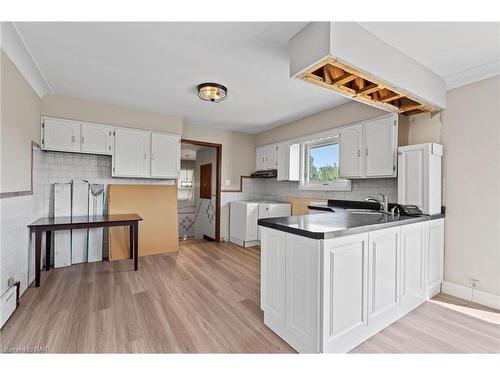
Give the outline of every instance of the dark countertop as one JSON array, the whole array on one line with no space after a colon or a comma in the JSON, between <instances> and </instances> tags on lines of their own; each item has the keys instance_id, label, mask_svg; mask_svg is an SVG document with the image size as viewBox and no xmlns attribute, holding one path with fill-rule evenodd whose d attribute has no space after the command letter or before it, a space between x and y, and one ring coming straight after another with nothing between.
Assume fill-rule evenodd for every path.
<instances>
[{"instance_id":1,"label":"dark countertop","mask_svg":"<svg viewBox=\"0 0 500 375\"><path fill-rule=\"evenodd\" d=\"M380 213L374 214L361 214L348 212L343 206L346 206L339 201L342 206L338 206L331 204L323 206L314 206L326 210L330 210L330 212L298 216L262 219L257 220L260 226L266 227L314 239L329 239L342 236L367 232L380 229L414 223L442 218L446 215L443 214L418 216L419 217L402 215L397 217ZM355 208L373 208L370 206L361 206L361 204L354 204ZM347 205L348 209L353 206Z\"/></svg>"}]
</instances>

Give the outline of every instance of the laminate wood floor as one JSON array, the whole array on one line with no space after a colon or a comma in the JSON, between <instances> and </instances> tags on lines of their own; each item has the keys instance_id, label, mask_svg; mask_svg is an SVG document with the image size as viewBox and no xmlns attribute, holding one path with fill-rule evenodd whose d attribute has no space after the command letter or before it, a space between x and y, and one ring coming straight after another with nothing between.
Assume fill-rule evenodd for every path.
<instances>
[{"instance_id":1,"label":"laminate wood floor","mask_svg":"<svg viewBox=\"0 0 500 375\"><path fill-rule=\"evenodd\" d=\"M181 352L214 353L294 353L295 351L263 324L263 316L260 310L260 248L243 248L226 243L182 241L179 253L142 257L138 272L132 271L132 260L83 264L42 273L41 288L29 288L22 298L21 305L0 332L0 349L35 347L58 353ZM407 353L448 352L500 352L500 312L441 295L432 301L426 303L353 350L358 353L403 352Z\"/></svg>"}]
</instances>

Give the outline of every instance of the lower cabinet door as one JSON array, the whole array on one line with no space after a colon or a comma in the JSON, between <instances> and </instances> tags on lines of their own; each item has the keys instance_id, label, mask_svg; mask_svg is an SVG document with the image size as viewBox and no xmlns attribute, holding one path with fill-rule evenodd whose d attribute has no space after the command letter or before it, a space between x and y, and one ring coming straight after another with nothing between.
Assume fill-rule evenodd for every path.
<instances>
[{"instance_id":1,"label":"lower cabinet door","mask_svg":"<svg viewBox=\"0 0 500 375\"><path fill-rule=\"evenodd\" d=\"M400 227L396 227L375 231L369 233L368 290L368 321L371 330L377 327L382 328L396 319L399 313L399 286L400 264Z\"/></svg>"},{"instance_id":2,"label":"lower cabinet door","mask_svg":"<svg viewBox=\"0 0 500 375\"><path fill-rule=\"evenodd\" d=\"M403 311L408 311L417 306L425 300L425 267L427 247L426 228L427 222L423 222L401 226L401 300L400 305Z\"/></svg>"},{"instance_id":3,"label":"lower cabinet door","mask_svg":"<svg viewBox=\"0 0 500 375\"><path fill-rule=\"evenodd\" d=\"M428 298L432 297L440 292L444 274L444 219L439 219L435 220L431 220L428 224L429 229L428 232L428 238L427 274L428 292L427 296Z\"/></svg>"},{"instance_id":4,"label":"lower cabinet door","mask_svg":"<svg viewBox=\"0 0 500 375\"><path fill-rule=\"evenodd\" d=\"M264 321L273 330L283 328L285 324L285 256L286 236L285 232L278 231L266 228L262 228L261 249L261 307L264 312Z\"/></svg>"},{"instance_id":5,"label":"lower cabinet door","mask_svg":"<svg viewBox=\"0 0 500 375\"><path fill-rule=\"evenodd\" d=\"M320 300L320 241L294 235L287 234L285 259L286 257L286 280L285 317L289 343L297 350L302 353L314 353L319 352Z\"/></svg>"},{"instance_id":6,"label":"lower cabinet door","mask_svg":"<svg viewBox=\"0 0 500 375\"><path fill-rule=\"evenodd\" d=\"M324 241L324 253L323 271L324 278L323 299L323 352L347 352L356 346L368 336L368 321L367 317L368 289L367 281L368 265L368 234L361 234Z\"/></svg>"}]
</instances>

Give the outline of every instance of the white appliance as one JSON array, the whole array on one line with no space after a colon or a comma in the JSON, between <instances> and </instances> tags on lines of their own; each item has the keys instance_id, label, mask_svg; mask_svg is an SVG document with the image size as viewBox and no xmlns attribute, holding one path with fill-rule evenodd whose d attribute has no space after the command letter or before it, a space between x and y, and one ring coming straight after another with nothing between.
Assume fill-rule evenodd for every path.
<instances>
[{"instance_id":1,"label":"white appliance","mask_svg":"<svg viewBox=\"0 0 500 375\"><path fill-rule=\"evenodd\" d=\"M406 205L416 205L426 214L439 214L441 211L441 160L443 153L442 145L434 143L423 144L399 147L398 152L398 203Z\"/></svg>"},{"instance_id":2,"label":"white appliance","mask_svg":"<svg viewBox=\"0 0 500 375\"><path fill-rule=\"evenodd\" d=\"M258 219L263 218L291 216L291 204L278 202L264 201L234 201L230 203L230 232L229 241L243 247L255 246L260 244L260 229L257 224Z\"/></svg>"}]
</instances>

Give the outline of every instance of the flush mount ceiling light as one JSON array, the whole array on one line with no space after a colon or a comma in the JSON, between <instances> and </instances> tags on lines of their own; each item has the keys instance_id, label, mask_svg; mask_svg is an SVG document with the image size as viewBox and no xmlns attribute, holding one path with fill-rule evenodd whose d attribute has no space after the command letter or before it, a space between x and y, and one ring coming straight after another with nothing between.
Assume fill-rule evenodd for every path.
<instances>
[{"instance_id":1,"label":"flush mount ceiling light","mask_svg":"<svg viewBox=\"0 0 500 375\"><path fill-rule=\"evenodd\" d=\"M203 83L198 86L198 94L199 98L206 101L210 101L216 103L225 100L227 97L227 89L225 86L215 83Z\"/></svg>"}]
</instances>

